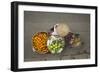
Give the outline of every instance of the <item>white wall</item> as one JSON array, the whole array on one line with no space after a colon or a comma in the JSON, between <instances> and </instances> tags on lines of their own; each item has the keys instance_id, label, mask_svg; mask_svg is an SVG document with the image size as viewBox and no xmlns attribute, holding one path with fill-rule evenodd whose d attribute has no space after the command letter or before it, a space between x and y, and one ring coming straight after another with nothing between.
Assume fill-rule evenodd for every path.
<instances>
[{"instance_id":1,"label":"white wall","mask_svg":"<svg viewBox=\"0 0 100 73\"><path fill-rule=\"evenodd\" d=\"M10 52L11 54L10 49L10 31L11 27L10 26L10 18L11 20L10 16L11 18L10 9L10 2L14 0L0 0L0 73L11 73L10 68ZM99 12L97 13L100 13L100 4L99 6L100 2L99 0L25 0L23 1L39 2L52 3L56 3L69 4L84 5L89 5L98 6L98 10ZM99 67L83 68L66 69L55 70L51 70L47 71L49 70L41 71L34 71L37 73L42 72L40 73L45 73L43 72L48 73L46 72L51 73L51 72L53 73L57 72L62 73L60 72L69 73L81 73L79 72L83 73L87 73L92 72L98 73L99 71L100 65ZM98 14L98 19L100 19L100 14ZM100 51L99 47L98 50L100 52ZM98 25L100 22L99 20ZM100 37L100 33L99 36L97 37ZM99 62L100 60L100 58L99 58ZM33 72L31 71L30 71L31 73ZM19 0L15 0L17 1ZM20 0L22 1L24 0ZM100 40L99 38L98 40ZM100 54L100 53L99 54L100 57Z\"/></svg>"}]
</instances>

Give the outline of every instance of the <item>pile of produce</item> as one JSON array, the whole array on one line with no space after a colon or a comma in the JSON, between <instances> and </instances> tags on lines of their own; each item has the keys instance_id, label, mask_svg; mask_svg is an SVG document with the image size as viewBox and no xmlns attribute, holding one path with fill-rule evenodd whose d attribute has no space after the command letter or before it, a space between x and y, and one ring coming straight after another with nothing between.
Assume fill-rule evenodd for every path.
<instances>
[{"instance_id":1,"label":"pile of produce","mask_svg":"<svg viewBox=\"0 0 100 73\"><path fill-rule=\"evenodd\" d=\"M55 53L61 53L64 47L65 43L64 39L58 36L50 36L47 42L47 45L50 52L54 54Z\"/></svg>"},{"instance_id":2,"label":"pile of produce","mask_svg":"<svg viewBox=\"0 0 100 73\"><path fill-rule=\"evenodd\" d=\"M77 47L81 45L81 43L80 34L75 33L71 32L71 31L67 24L57 24L52 28L51 28L49 32L38 32L32 36L32 42L33 50L38 53L40 54L44 54L49 53L54 54L61 53L64 49L65 45L67 47Z\"/></svg>"},{"instance_id":3,"label":"pile of produce","mask_svg":"<svg viewBox=\"0 0 100 73\"><path fill-rule=\"evenodd\" d=\"M65 36L65 39L67 46L72 47L77 47L81 45L81 43L80 34L76 33L69 32L67 36Z\"/></svg>"},{"instance_id":4,"label":"pile of produce","mask_svg":"<svg viewBox=\"0 0 100 73\"><path fill-rule=\"evenodd\" d=\"M48 34L45 32L39 32L35 34L34 34L32 38L32 45L33 43L32 47L33 45L33 51L34 49L37 53L41 54L44 54L48 52L48 49L46 43L47 45Z\"/></svg>"}]
</instances>

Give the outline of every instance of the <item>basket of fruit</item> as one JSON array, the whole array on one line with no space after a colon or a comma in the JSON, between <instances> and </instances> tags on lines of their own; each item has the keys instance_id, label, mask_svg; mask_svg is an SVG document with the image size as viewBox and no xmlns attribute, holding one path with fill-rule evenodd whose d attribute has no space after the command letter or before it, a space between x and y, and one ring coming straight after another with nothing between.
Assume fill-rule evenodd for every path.
<instances>
[{"instance_id":1,"label":"basket of fruit","mask_svg":"<svg viewBox=\"0 0 100 73\"><path fill-rule=\"evenodd\" d=\"M36 53L43 54L48 53L47 42L48 38L48 34L45 32L39 32L35 34L32 36L32 47L33 51L38 52Z\"/></svg>"},{"instance_id":2,"label":"basket of fruit","mask_svg":"<svg viewBox=\"0 0 100 73\"><path fill-rule=\"evenodd\" d=\"M59 53L61 53L64 48L65 43L63 38L58 36L50 36L47 42L47 46L49 50L52 54Z\"/></svg>"}]
</instances>

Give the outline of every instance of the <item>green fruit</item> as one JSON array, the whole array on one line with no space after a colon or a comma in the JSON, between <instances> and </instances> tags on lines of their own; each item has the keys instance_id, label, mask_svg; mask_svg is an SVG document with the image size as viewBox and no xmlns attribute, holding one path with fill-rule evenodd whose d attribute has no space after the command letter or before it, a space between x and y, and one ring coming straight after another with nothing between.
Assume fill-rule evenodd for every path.
<instances>
[{"instance_id":1,"label":"green fruit","mask_svg":"<svg viewBox=\"0 0 100 73\"><path fill-rule=\"evenodd\" d=\"M63 38L62 37L58 37L57 35L57 37L55 36L54 35L52 40L52 35L48 41L47 40L47 45L50 52L54 54L57 53L61 53L62 49L63 50L65 43Z\"/></svg>"}]
</instances>

